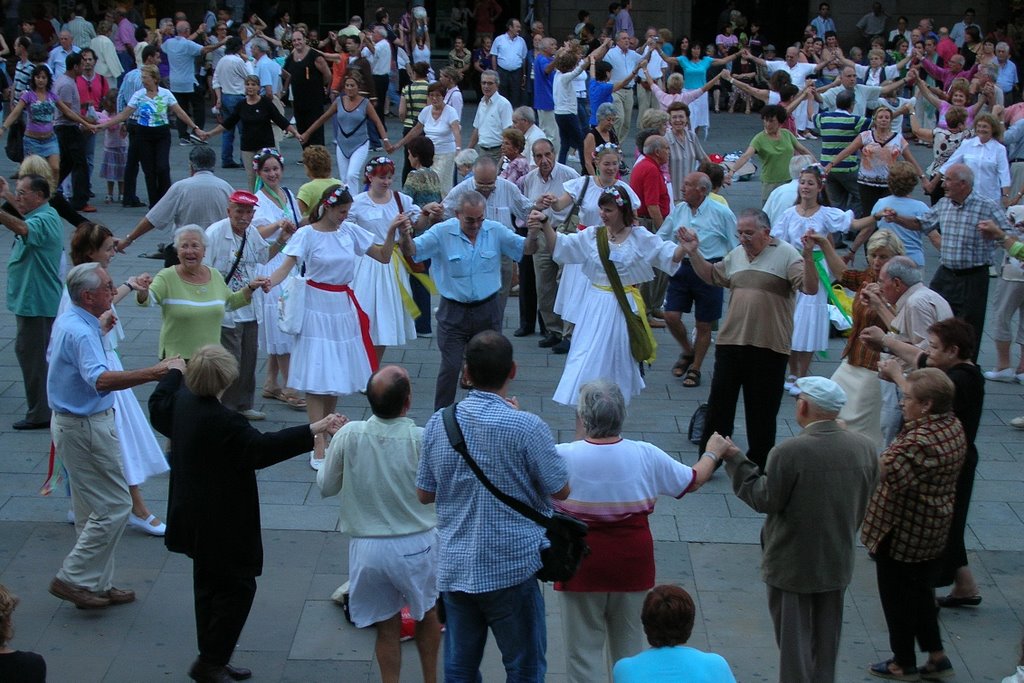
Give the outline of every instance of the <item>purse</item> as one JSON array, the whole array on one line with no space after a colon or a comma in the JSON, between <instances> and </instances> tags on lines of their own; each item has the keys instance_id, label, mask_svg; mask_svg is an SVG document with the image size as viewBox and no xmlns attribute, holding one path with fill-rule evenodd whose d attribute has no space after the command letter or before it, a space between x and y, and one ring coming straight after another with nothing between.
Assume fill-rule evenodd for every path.
<instances>
[{"instance_id":1,"label":"purse","mask_svg":"<svg viewBox=\"0 0 1024 683\"><path fill-rule=\"evenodd\" d=\"M484 487L507 506L545 529L550 545L540 551L542 565L535 577L541 581L552 582L562 582L570 580L578 569L581 562L591 552L585 540L589 528L585 523L570 516L556 512L550 518L497 488L483 472L466 447L464 436L456 418L457 403L442 409L442 416L446 432L451 445L464 459Z\"/></svg>"},{"instance_id":2,"label":"purse","mask_svg":"<svg viewBox=\"0 0 1024 683\"><path fill-rule=\"evenodd\" d=\"M687 438L690 443L694 445L699 445L702 440L706 425L708 407L707 403L701 402L690 419L688 427Z\"/></svg>"},{"instance_id":3,"label":"purse","mask_svg":"<svg viewBox=\"0 0 1024 683\"><path fill-rule=\"evenodd\" d=\"M281 291L278 301L278 326L281 331L287 334L298 335L301 331L305 310L305 301L307 286L305 274L306 270L303 263L299 274L290 274L281 284Z\"/></svg>"},{"instance_id":4,"label":"purse","mask_svg":"<svg viewBox=\"0 0 1024 683\"><path fill-rule=\"evenodd\" d=\"M597 229L596 238L598 253L613 292L625 319L630 347L631 356L638 363L651 362L655 356L656 346L646 327L644 319L633 311L628 301L618 272L610 260L610 249L606 226L602 226Z\"/></svg>"},{"instance_id":5,"label":"purse","mask_svg":"<svg viewBox=\"0 0 1024 683\"><path fill-rule=\"evenodd\" d=\"M579 212L582 200L586 194L591 179L590 176L586 176L581 192L575 201L565 221L556 227L556 231L565 234L574 234L578 232L579 220Z\"/></svg>"},{"instance_id":6,"label":"purse","mask_svg":"<svg viewBox=\"0 0 1024 683\"><path fill-rule=\"evenodd\" d=\"M5 153L9 160L15 163L23 162L24 156L23 140L25 131L25 122L19 118L19 120L13 122L8 130L7 138L5 148Z\"/></svg>"}]
</instances>

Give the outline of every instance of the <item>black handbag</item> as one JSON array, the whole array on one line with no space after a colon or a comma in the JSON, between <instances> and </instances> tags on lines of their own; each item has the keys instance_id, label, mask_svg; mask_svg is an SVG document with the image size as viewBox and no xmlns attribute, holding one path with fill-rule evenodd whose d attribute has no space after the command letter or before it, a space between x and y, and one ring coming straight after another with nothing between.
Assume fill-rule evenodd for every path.
<instances>
[{"instance_id":1,"label":"black handbag","mask_svg":"<svg viewBox=\"0 0 1024 683\"><path fill-rule=\"evenodd\" d=\"M692 444L697 445L701 443L705 429L708 409L708 404L701 402L691 417L688 427L688 439Z\"/></svg>"},{"instance_id":2,"label":"black handbag","mask_svg":"<svg viewBox=\"0 0 1024 683\"><path fill-rule=\"evenodd\" d=\"M538 580L550 582L570 580L578 569L581 561L591 552L585 540L588 530L587 524L570 516L556 512L550 518L497 488L484 473L468 451L462 431L456 418L456 403L443 409L442 416L448 438L453 448L462 456L481 483L499 500L517 512L545 529L550 546L540 551L542 566L535 576Z\"/></svg>"},{"instance_id":3,"label":"black handbag","mask_svg":"<svg viewBox=\"0 0 1024 683\"><path fill-rule=\"evenodd\" d=\"M20 119L11 124L8 133L5 148L5 153L9 160L15 163L23 162L24 156L23 139L25 131L25 123Z\"/></svg>"}]
</instances>

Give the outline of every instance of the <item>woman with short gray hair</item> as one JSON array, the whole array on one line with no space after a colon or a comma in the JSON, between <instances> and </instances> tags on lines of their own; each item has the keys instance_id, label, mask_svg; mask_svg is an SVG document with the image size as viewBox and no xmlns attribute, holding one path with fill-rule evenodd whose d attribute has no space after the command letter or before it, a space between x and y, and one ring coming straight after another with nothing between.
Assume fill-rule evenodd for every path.
<instances>
[{"instance_id":1,"label":"woman with short gray hair","mask_svg":"<svg viewBox=\"0 0 1024 683\"><path fill-rule=\"evenodd\" d=\"M598 147L607 143L618 145L619 143L615 128L619 118L618 110L612 102L605 102L598 107L596 115L597 125L591 127L584 137L581 162L587 175L596 175L596 168L595 151Z\"/></svg>"},{"instance_id":2,"label":"woman with short gray hair","mask_svg":"<svg viewBox=\"0 0 1024 683\"><path fill-rule=\"evenodd\" d=\"M639 617L646 592L654 586L655 572L653 545L648 519L660 494L678 498L697 489L711 477L716 463L709 457L701 458L692 469L650 443L621 438L621 429L626 417L626 402L618 385L603 378L586 383L580 388L577 409L577 441L556 446L567 464L571 493L565 501L552 501L557 509L586 522L590 528L587 539L591 551L571 580L554 584L561 595L568 681L575 682L610 680L608 661L603 653L606 643L611 662L638 654L643 648L644 633Z\"/></svg>"}]
</instances>

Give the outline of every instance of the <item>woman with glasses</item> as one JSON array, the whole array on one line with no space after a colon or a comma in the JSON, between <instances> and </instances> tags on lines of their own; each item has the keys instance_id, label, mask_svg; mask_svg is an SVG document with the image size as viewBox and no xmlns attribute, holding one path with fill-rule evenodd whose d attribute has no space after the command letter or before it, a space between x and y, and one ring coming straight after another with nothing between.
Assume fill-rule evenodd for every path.
<instances>
[{"instance_id":1,"label":"woman with glasses","mask_svg":"<svg viewBox=\"0 0 1024 683\"><path fill-rule=\"evenodd\" d=\"M268 280L271 287L278 285L301 263L304 269L304 309L301 326L293 347L288 384L291 389L306 393L307 413L311 422L317 422L334 411L338 397L364 390L370 375L379 365L371 340L369 320L351 287L359 258L365 255L385 265L390 262L394 249L396 229L405 221L400 215L392 221L382 244L375 244L375 235L347 220L353 204L353 197L344 186L334 185L327 188L308 216L309 224L299 229L284 248L285 258ZM309 465L317 471L322 465L326 443L321 435L316 437Z\"/></svg>"}]
</instances>

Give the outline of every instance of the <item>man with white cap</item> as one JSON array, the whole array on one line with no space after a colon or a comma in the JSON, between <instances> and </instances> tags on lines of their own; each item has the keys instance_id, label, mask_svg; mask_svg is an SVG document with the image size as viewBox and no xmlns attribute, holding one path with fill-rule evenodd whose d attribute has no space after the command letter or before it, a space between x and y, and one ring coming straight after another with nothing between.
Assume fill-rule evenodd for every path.
<instances>
[{"instance_id":1,"label":"man with white cap","mask_svg":"<svg viewBox=\"0 0 1024 683\"><path fill-rule=\"evenodd\" d=\"M780 652L779 681L789 683L834 681L843 615L844 592L852 577L856 536L878 476L878 459L874 444L868 438L846 430L836 419L847 398L841 386L824 377L810 376L797 379L796 419L803 431L771 449L763 472L727 438L715 433L707 443L708 457L725 459L735 493L755 511L767 513L762 535L762 577L767 585L768 603Z\"/></svg>"}]
</instances>

